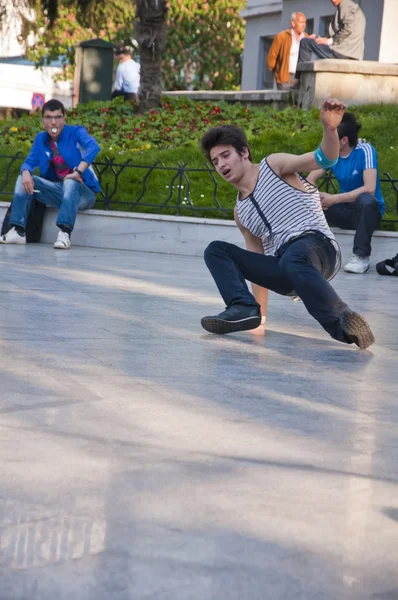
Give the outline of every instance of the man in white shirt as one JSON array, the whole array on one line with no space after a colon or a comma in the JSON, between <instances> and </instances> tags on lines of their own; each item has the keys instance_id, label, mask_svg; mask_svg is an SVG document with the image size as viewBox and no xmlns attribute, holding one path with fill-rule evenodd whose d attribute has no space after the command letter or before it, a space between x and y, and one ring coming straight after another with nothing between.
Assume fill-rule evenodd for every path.
<instances>
[{"instance_id":1,"label":"man in white shirt","mask_svg":"<svg viewBox=\"0 0 398 600\"><path fill-rule=\"evenodd\" d=\"M125 100L135 100L140 84L140 65L132 59L132 54L130 49L126 47L121 47L116 50L116 55L119 61L119 65L117 69L112 97L113 98L117 96L124 96Z\"/></svg>"}]
</instances>

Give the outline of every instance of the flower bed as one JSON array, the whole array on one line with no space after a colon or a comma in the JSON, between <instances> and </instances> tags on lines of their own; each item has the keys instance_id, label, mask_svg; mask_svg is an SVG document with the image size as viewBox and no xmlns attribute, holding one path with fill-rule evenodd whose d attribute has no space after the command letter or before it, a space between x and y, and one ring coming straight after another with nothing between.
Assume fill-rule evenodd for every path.
<instances>
[{"instance_id":1,"label":"flower bed","mask_svg":"<svg viewBox=\"0 0 398 600\"><path fill-rule=\"evenodd\" d=\"M322 134L318 110L306 111L293 107L280 111L270 108L223 103L195 102L179 98L165 98L162 108L142 115L137 112L137 107L120 99L108 103L93 102L80 105L68 114L67 119L70 124L83 124L102 146L102 151L98 158L109 157L118 162L133 160L135 164L150 165L156 162L166 166L174 166L180 163L195 167L203 166L204 158L199 148L200 137L210 127L230 122L246 130L255 162L273 152L303 153L315 149L319 143ZM352 108L364 126L360 134L374 144L378 152L380 173L390 172L392 176L398 177L398 159L396 147L398 136L398 106L377 105ZM25 116L17 120L0 122L0 154L14 154L19 151L26 155L30 148L35 134L43 130L39 114ZM120 181L119 189L121 196L127 197L133 194L145 174L126 170ZM204 207L213 200L211 179L194 176L196 196ZM159 172L154 175L148 192L155 201L158 189L166 193L171 176ZM233 206L235 195L232 188L220 180L218 198L224 207ZM383 187L388 210L387 217L396 218L396 197L390 184Z\"/></svg>"}]
</instances>

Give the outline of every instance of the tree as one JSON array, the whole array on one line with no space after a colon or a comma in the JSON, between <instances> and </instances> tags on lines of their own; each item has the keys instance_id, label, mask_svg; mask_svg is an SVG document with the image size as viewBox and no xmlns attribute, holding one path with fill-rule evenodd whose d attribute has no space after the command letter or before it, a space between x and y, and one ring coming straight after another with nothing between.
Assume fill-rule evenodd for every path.
<instances>
[{"instance_id":1,"label":"tree","mask_svg":"<svg viewBox=\"0 0 398 600\"><path fill-rule=\"evenodd\" d=\"M14 0L13 9L21 21L22 25L20 40L25 46L27 57L40 67L48 64L54 60L60 60L64 66L63 79L73 79L75 52L75 46L85 40L97 37L114 42L129 42L132 35L135 12L134 3L123 0L112 0L112 2L102 2L83 0L65 0L61 3L54 0ZM0 0L0 5L6 5L9 0Z\"/></svg>"},{"instance_id":2,"label":"tree","mask_svg":"<svg viewBox=\"0 0 398 600\"><path fill-rule=\"evenodd\" d=\"M144 111L160 105L162 85L166 90L187 89L235 89L240 85L241 71L241 54L243 50L244 23L239 13L245 4L245 0L147 0L43 0L14 0L14 10L19 11L23 22L22 39L27 41L29 34L34 34L35 43L27 48L27 56L40 66L59 58L64 62L64 77L73 78L75 45L91 37L98 37L116 43L124 42L128 44L134 34L139 44L141 65L141 88L138 99L140 111ZM36 14L34 19L26 12L27 7ZM9 0L0 0L0 8L4 4Z\"/></svg>"},{"instance_id":3,"label":"tree","mask_svg":"<svg viewBox=\"0 0 398 600\"><path fill-rule=\"evenodd\" d=\"M110 41L124 43L128 45L132 38L134 17L135 21L136 38L140 46L141 72L141 87L139 95L139 109L144 111L161 104L161 62L166 36L166 22L167 4L166 0L139 0L128 2L124 0L114 0L110 2L95 0L65 0L61 3L57 0L15 0L14 7L22 21L22 31L21 38L25 43L31 33L36 41L30 46L26 44L26 54L39 66L49 64L53 59L62 59L64 66L64 78L73 78L75 45L89 37L99 37ZM8 0L0 0L0 14L3 7ZM30 17L33 10L35 18Z\"/></svg>"},{"instance_id":4,"label":"tree","mask_svg":"<svg viewBox=\"0 0 398 600\"><path fill-rule=\"evenodd\" d=\"M169 0L169 11L167 23L168 36L162 68L164 84L166 90L189 89L235 89L240 85L241 75L241 57L243 48L245 25L240 13L246 4L245 0L205 0L201 2L194 0Z\"/></svg>"},{"instance_id":5,"label":"tree","mask_svg":"<svg viewBox=\"0 0 398 600\"><path fill-rule=\"evenodd\" d=\"M136 0L137 7L135 25L136 38L139 44L140 50L141 76L140 87L138 96L139 108L141 112L157 107L161 105L162 83L162 75L161 70L162 58L166 37L166 24L167 4L166 0Z\"/></svg>"}]
</instances>

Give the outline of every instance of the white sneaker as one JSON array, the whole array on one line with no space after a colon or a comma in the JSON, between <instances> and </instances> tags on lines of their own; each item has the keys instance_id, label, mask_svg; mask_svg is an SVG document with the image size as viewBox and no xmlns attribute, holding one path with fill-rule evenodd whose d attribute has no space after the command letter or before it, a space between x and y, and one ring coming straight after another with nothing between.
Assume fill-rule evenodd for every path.
<instances>
[{"instance_id":1,"label":"white sneaker","mask_svg":"<svg viewBox=\"0 0 398 600\"><path fill-rule=\"evenodd\" d=\"M59 249L68 249L71 247L71 243L69 234L65 232L61 231L59 231L57 238L57 239L54 244L54 248Z\"/></svg>"},{"instance_id":2,"label":"white sneaker","mask_svg":"<svg viewBox=\"0 0 398 600\"><path fill-rule=\"evenodd\" d=\"M9 244L22 244L22 245L26 244L26 235L22 235L22 236L16 231L15 227L12 227L6 234L1 236L0 239L0 243Z\"/></svg>"},{"instance_id":3,"label":"white sneaker","mask_svg":"<svg viewBox=\"0 0 398 600\"><path fill-rule=\"evenodd\" d=\"M359 274L362 274L368 271L370 264L369 257L364 257L364 258L354 255L351 259L344 267L344 271L347 272Z\"/></svg>"}]
</instances>

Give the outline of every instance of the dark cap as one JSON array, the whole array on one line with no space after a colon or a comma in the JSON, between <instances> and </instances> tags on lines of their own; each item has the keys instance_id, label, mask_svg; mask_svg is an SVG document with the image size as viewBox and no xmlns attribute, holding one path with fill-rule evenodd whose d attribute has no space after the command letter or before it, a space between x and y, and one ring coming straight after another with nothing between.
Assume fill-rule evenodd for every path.
<instances>
[{"instance_id":1,"label":"dark cap","mask_svg":"<svg viewBox=\"0 0 398 600\"><path fill-rule=\"evenodd\" d=\"M115 51L115 55L118 56L122 54L132 54L132 52L131 48L124 46L118 46Z\"/></svg>"}]
</instances>

